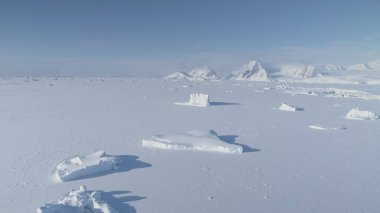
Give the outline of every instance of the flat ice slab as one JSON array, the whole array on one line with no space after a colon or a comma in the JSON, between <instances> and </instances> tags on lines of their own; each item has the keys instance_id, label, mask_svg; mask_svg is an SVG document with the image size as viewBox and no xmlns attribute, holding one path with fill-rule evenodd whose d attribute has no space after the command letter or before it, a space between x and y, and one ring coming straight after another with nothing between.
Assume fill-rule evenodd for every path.
<instances>
[{"instance_id":1,"label":"flat ice slab","mask_svg":"<svg viewBox=\"0 0 380 213\"><path fill-rule=\"evenodd\" d=\"M346 119L361 120L374 120L379 119L379 116L376 114L372 112L368 111L362 111L358 109L360 108L353 108L355 109L351 109L346 115Z\"/></svg>"},{"instance_id":2,"label":"flat ice slab","mask_svg":"<svg viewBox=\"0 0 380 213\"><path fill-rule=\"evenodd\" d=\"M303 108L299 108L285 103L283 103L276 109L283 111L288 111L292 112L297 111L301 111L302 109Z\"/></svg>"},{"instance_id":3,"label":"flat ice slab","mask_svg":"<svg viewBox=\"0 0 380 213\"><path fill-rule=\"evenodd\" d=\"M190 94L190 98L189 102L177 103L174 104L178 105L193 106L204 107L208 107L210 105L209 102L209 95L207 94L197 93L193 93L195 94Z\"/></svg>"},{"instance_id":4,"label":"flat ice slab","mask_svg":"<svg viewBox=\"0 0 380 213\"><path fill-rule=\"evenodd\" d=\"M188 150L211 151L215 152L232 153L243 153L243 147L238 145L232 144L227 143L219 139L216 132L212 130L206 131L193 130L187 132L183 134L178 134L160 135L152 136L152 139L146 140L142 140L142 145L145 147L149 147L163 149Z\"/></svg>"},{"instance_id":5,"label":"flat ice slab","mask_svg":"<svg viewBox=\"0 0 380 213\"><path fill-rule=\"evenodd\" d=\"M37 209L37 213L117 213L119 212L102 199L101 192L95 191L91 192L86 190L86 187L82 186L78 190L74 190L68 193L66 196L59 200L57 204L45 204Z\"/></svg>"},{"instance_id":6,"label":"flat ice slab","mask_svg":"<svg viewBox=\"0 0 380 213\"><path fill-rule=\"evenodd\" d=\"M63 182L70 181L82 177L96 174L112 170L117 170L119 166L122 162L120 158L109 156L103 151L98 151L92 154L83 156L77 156L71 157L65 160L56 166L56 169L54 173L55 176L58 181Z\"/></svg>"}]
</instances>

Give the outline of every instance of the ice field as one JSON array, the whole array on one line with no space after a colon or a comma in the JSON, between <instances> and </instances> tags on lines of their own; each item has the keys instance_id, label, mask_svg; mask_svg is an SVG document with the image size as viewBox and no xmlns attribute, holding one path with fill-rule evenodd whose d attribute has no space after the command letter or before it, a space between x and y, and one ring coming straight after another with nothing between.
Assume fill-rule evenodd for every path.
<instances>
[{"instance_id":1,"label":"ice field","mask_svg":"<svg viewBox=\"0 0 380 213\"><path fill-rule=\"evenodd\" d=\"M358 108L378 115L380 111L380 86L365 84L317 84L273 81L263 82L253 82L226 80L216 81L176 81L156 79L125 78L4 78L0 80L0 193L0 212L30 213L47 204L57 208L74 200L67 200L67 193L81 193L91 205L102 205L116 212L268 212L378 212L380 195L380 122L377 118L360 120L345 119L349 111ZM57 165L68 160L80 170L80 177L61 182L54 181ZM204 93L209 95L209 105L205 107L181 106L173 103L187 101L192 93ZM142 141L154 137L159 141L174 143L178 147L185 145L188 149L163 149L143 146ZM210 147L216 144L225 147L242 148L242 153L225 153L216 151L198 150L193 147ZM276 109L283 103L303 109L299 111L283 111ZM117 170L104 154L89 155L101 150L117 159ZM82 168L97 168L88 173ZM201 132L186 133L196 129ZM214 129L215 133L203 133ZM83 208L77 203L76 209ZM86 167L87 163L96 167ZM77 159L70 157L83 156Z\"/></svg>"}]
</instances>

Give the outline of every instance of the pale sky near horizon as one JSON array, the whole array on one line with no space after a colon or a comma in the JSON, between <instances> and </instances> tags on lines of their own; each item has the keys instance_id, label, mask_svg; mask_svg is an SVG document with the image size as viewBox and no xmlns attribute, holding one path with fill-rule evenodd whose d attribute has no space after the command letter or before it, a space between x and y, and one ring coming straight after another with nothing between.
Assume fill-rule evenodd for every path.
<instances>
[{"instance_id":1,"label":"pale sky near horizon","mask_svg":"<svg viewBox=\"0 0 380 213\"><path fill-rule=\"evenodd\" d=\"M25 75L43 75L47 76L66 75L91 76L95 75L108 76L158 76L176 71L185 71L196 66L207 65L221 72L227 72L252 59L260 60L268 64L276 65L283 63L320 63L353 64L380 58L380 1L376 0L231 0L156 0L152 1L142 0L24 0L0 0L0 76Z\"/></svg>"}]
</instances>

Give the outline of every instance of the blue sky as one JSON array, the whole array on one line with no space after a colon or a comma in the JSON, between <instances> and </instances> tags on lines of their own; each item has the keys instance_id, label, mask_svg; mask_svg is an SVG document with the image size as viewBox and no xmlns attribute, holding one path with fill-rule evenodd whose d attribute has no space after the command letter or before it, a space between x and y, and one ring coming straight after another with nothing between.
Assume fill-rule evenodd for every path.
<instances>
[{"instance_id":1,"label":"blue sky","mask_svg":"<svg viewBox=\"0 0 380 213\"><path fill-rule=\"evenodd\" d=\"M222 72L227 72L252 59L257 59L273 65L287 62L352 64L380 58L380 1L376 0L231 0L208 1L204 0L118 0L27 0L23 1L13 0L1 0L0 5L0 75L115 75L130 76L153 75L157 76L176 71L185 71L195 66L208 65Z\"/></svg>"}]
</instances>

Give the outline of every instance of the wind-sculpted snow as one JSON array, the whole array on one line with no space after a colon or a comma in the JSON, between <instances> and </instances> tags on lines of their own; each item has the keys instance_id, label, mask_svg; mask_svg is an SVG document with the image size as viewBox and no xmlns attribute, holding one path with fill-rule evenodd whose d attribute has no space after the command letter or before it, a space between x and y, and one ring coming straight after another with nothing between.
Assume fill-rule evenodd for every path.
<instances>
[{"instance_id":1,"label":"wind-sculpted snow","mask_svg":"<svg viewBox=\"0 0 380 213\"><path fill-rule=\"evenodd\" d=\"M327 97L342 98L357 98L367 100L380 100L380 95L372 94L367 92L356 90L341 89L335 88L303 88L297 87L299 88L289 88L285 90L287 94L288 93L295 95L308 95L319 96L319 95Z\"/></svg>"},{"instance_id":2,"label":"wind-sculpted snow","mask_svg":"<svg viewBox=\"0 0 380 213\"><path fill-rule=\"evenodd\" d=\"M123 162L119 158L115 157L109 156L103 151L99 151L92 154L83 156L79 156L71 157L65 160L56 166L56 170L54 174L57 180L63 182L74 180L83 177L96 174L107 171L116 170L118 169L118 166Z\"/></svg>"},{"instance_id":3,"label":"wind-sculpted snow","mask_svg":"<svg viewBox=\"0 0 380 213\"><path fill-rule=\"evenodd\" d=\"M214 152L231 153L243 153L243 147L239 145L231 144L225 142L220 139L215 131L211 130L207 131L192 130L187 132L183 134L178 134L160 135L152 136L152 139L145 139L141 142L144 147L148 147L162 149L187 150L210 151Z\"/></svg>"},{"instance_id":4,"label":"wind-sculpted snow","mask_svg":"<svg viewBox=\"0 0 380 213\"><path fill-rule=\"evenodd\" d=\"M346 115L346 119L359 120L374 120L379 119L379 117L378 115L374 113L369 111L359 110L359 108L353 108L355 109L351 109Z\"/></svg>"},{"instance_id":5,"label":"wind-sculpted snow","mask_svg":"<svg viewBox=\"0 0 380 213\"><path fill-rule=\"evenodd\" d=\"M69 192L66 196L59 200L58 200L57 204L46 204L42 206L37 209L37 213L118 213L118 211L106 202L107 201L102 200L102 192L96 191L87 191L85 186L81 186L78 190L74 190Z\"/></svg>"},{"instance_id":6,"label":"wind-sculpted snow","mask_svg":"<svg viewBox=\"0 0 380 213\"><path fill-rule=\"evenodd\" d=\"M189 102L184 102L174 103L177 105L193 106L202 107L208 107L210 105L209 100L209 95L207 94L197 93L193 93L195 94L190 94L190 98Z\"/></svg>"}]
</instances>

